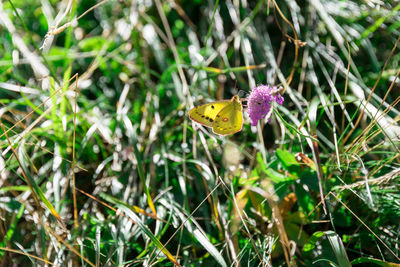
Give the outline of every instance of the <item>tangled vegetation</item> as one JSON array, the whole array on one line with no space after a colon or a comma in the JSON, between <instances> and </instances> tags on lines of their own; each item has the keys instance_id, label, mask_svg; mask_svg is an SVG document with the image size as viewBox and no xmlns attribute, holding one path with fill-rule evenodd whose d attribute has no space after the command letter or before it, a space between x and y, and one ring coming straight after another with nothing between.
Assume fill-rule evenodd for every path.
<instances>
[{"instance_id":1,"label":"tangled vegetation","mask_svg":"<svg viewBox=\"0 0 400 267\"><path fill-rule=\"evenodd\" d=\"M167 1L155 0L137 1L10 0L0 2L0 137L0 266L352 266L400 266L400 244L399 140L399 75L400 5L395 1L285 0ZM267 117L252 126L245 111L243 129L233 135L221 136L189 119L188 111L195 106L239 95L245 110L250 90L261 84L277 86L285 99L282 105L274 105Z\"/></svg>"}]
</instances>

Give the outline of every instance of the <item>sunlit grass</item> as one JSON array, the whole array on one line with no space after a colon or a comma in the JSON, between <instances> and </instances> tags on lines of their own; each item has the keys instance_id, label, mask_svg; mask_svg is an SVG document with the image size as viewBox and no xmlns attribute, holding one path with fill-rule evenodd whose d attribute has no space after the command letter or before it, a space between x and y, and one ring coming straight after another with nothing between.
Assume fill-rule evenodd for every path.
<instances>
[{"instance_id":1,"label":"sunlit grass","mask_svg":"<svg viewBox=\"0 0 400 267\"><path fill-rule=\"evenodd\" d=\"M399 172L398 79L399 5L387 2L329 1L209 1L109 1L59 2L14 0L0 3L0 119L0 265L113 266L237 266L291 266L373 264L388 266L399 263ZM276 106L271 116L252 128L246 113L243 129L234 135L222 137L189 120L188 112L193 106L239 95L246 108L246 99L251 89L260 84L281 86L285 100L283 106Z\"/></svg>"}]
</instances>

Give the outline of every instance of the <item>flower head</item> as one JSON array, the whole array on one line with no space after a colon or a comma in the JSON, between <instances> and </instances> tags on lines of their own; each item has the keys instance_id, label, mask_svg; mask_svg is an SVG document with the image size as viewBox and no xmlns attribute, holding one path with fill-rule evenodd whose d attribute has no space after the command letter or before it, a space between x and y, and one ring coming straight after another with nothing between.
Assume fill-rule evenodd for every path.
<instances>
[{"instance_id":1,"label":"flower head","mask_svg":"<svg viewBox=\"0 0 400 267\"><path fill-rule=\"evenodd\" d=\"M259 85L252 90L248 98L248 107L247 111L251 120L251 125L256 126L259 120L265 118L268 113L270 112L271 108L271 102L275 102L282 106L284 99L277 91L277 87L272 87L268 85Z\"/></svg>"}]
</instances>

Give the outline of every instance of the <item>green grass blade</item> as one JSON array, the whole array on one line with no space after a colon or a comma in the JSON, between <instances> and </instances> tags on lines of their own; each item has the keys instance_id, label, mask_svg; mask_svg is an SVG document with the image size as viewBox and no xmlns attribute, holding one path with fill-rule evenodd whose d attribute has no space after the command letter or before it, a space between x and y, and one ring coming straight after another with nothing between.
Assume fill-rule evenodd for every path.
<instances>
[{"instance_id":1,"label":"green grass blade","mask_svg":"<svg viewBox=\"0 0 400 267\"><path fill-rule=\"evenodd\" d=\"M373 258L365 257L361 257L356 259L350 262L354 265L359 264L366 263L374 264L379 266L388 267L400 267L400 264L396 263L388 262ZM365 264L363 265L366 266Z\"/></svg>"},{"instance_id":2,"label":"green grass blade","mask_svg":"<svg viewBox=\"0 0 400 267\"><path fill-rule=\"evenodd\" d=\"M148 203L150 208L154 214L155 215L157 215L157 213L150 194L150 190L146 182L145 171L144 171L142 159L138 149L137 146L136 136L133 130L132 125L128 117L124 116L123 120L127 129L128 132L131 138L132 145L134 150L134 154L137 162L137 169L139 177L141 181L146 194Z\"/></svg>"},{"instance_id":3,"label":"green grass blade","mask_svg":"<svg viewBox=\"0 0 400 267\"><path fill-rule=\"evenodd\" d=\"M327 231L323 232L321 231L317 231L319 232L315 232L304 246L303 249L303 253L306 257L310 256L312 252L315 248L317 243L324 234L327 238L329 242L336 257L338 265L341 267L351 267L351 264L349 260L347 255L346 250L341 239L340 238L336 233L332 231Z\"/></svg>"},{"instance_id":4,"label":"green grass blade","mask_svg":"<svg viewBox=\"0 0 400 267\"><path fill-rule=\"evenodd\" d=\"M143 234L149 238L156 246L159 250L167 256L169 260L178 266L180 266L180 265L176 260L174 256L168 251L160 241L142 221L139 217L139 216L135 214L132 210L124 205L120 204L116 204L117 207L121 210L131 219L138 225Z\"/></svg>"},{"instance_id":5,"label":"green grass blade","mask_svg":"<svg viewBox=\"0 0 400 267\"><path fill-rule=\"evenodd\" d=\"M357 41L359 42L368 36L373 33L387 20L397 13L400 9L400 4L397 5L397 6L393 8L387 16L380 17L380 18L376 20L374 24L368 28L362 33L360 39Z\"/></svg>"},{"instance_id":6,"label":"green grass blade","mask_svg":"<svg viewBox=\"0 0 400 267\"><path fill-rule=\"evenodd\" d=\"M16 216L6 234L4 237L4 238L0 243L0 247L6 247L7 243L11 240L15 231L17 227L17 225L25 209L24 205L21 205L19 210ZM4 251L0 251L0 260L4 254Z\"/></svg>"},{"instance_id":7,"label":"green grass blade","mask_svg":"<svg viewBox=\"0 0 400 267\"><path fill-rule=\"evenodd\" d=\"M61 225L65 228L65 226L61 219L61 218L51 203L45 196L41 189L32 176L28 168L27 164L29 161L27 157L26 152L24 146L24 142L23 140L20 144L19 149L19 153L18 151L20 165L26 176L29 181L28 181L34 191L32 194L36 194L41 201L42 201L53 216L58 220Z\"/></svg>"},{"instance_id":8,"label":"green grass blade","mask_svg":"<svg viewBox=\"0 0 400 267\"><path fill-rule=\"evenodd\" d=\"M201 231L200 225L194 219L189 217L180 207L178 203L171 203L164 198L160 199L160 203L166 207L167 209L172 211L177 214L180 218L185 227L199 242L214 258L220 266L226 267L227 265L224 259L220 253L204 233L204 231Z\"/></svg>"},{"instance_id":9,"label":"green grass blade","mask_svg":"<svg viewBox=\"0 0 400 267\"><path fill-rule=\"evenodd\" d=\"M335 232L331 231L326 231L325 234L328 239L330 243L337 260L340 267L351 267L351 264L349 260L347 255L346 250L341 239Z\"/></svg>"}]
</instances>

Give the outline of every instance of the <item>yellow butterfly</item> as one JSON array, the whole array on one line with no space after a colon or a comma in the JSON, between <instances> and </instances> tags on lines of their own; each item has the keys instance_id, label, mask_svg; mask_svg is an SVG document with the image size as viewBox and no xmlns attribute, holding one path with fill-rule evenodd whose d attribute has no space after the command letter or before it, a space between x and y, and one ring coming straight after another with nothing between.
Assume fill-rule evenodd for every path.
<instances>
[{"instance_id":1,"label":"yellow butterfly","mask_svg":"<svg viewBox=\"0 0 400 267\"><path fill-rule=\"evenodd\" d=\"M215 134L224 135L228 135L233 134L241 130L243 122L242 105L238 96L235 94L231 100L225 100L208 103L194 108L189 111L189 115L190 119L207 127L211 127Z\"/></svg>"}]
</instances>

